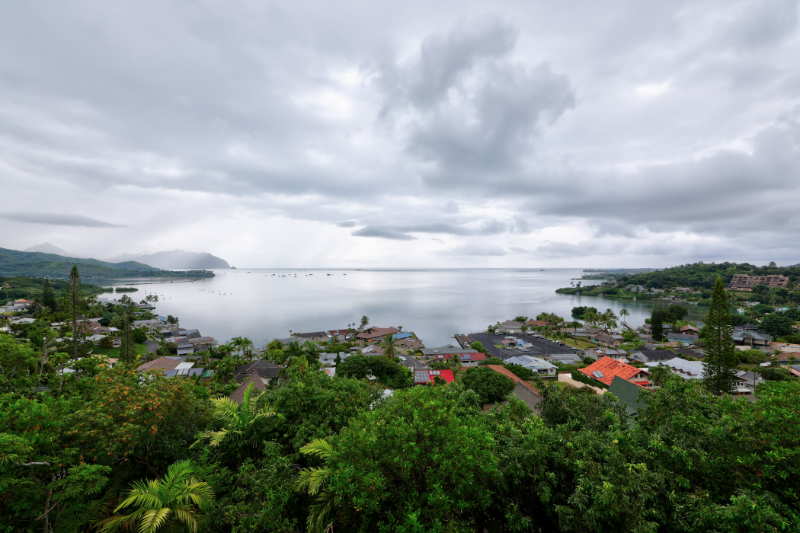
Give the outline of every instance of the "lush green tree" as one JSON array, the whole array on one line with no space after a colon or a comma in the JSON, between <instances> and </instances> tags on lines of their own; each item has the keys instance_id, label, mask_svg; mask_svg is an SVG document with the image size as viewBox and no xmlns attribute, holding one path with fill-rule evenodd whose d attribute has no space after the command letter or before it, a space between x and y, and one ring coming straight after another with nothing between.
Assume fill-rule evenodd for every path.
<instances>
[{"instance_id":1,"label":"lush green tree","mask_svg":"<svg viewBox=\"0 0 800 533\"><path fill-rule=\"evenodd\" d=\"M33 377L37 364L36 353L28 346L19 344L9 335L0 334L0 390L16 394L22 394L28 391L30 387L34 385Z\"/></svg>"},{"instance_id":2,"label":"lush green tree","mask_svg":"<svg viewBox=\"0 0 800 533\"><path fill-rule=\"evenodd\" d=\"M759 326L759 331L760 331L773 337L781 337L792 334L795 321L787 315L782 313L771 313L763 318Z\"/></svg>"},{"instance_id":3,"label":"lush green tree","mask_svg":"<svg viewBox=\"0 0 800 533\"><path fill-rule=\"evenodd\" d=\"M395 359L397 356L397 349L395 343L394 338L392 334L387 334L384 338L380 345L383 349L384 353L383 355L388 359Z\"/></svg>"},{"instance_id":4,"label":"lush green tree","mask_svg":"<svg viewBox=\"0 0 800 533\"><path fill-rule=\"evenodd\" d=\"M193 477L194 467L190 461L186 460L171 465L163 479L135 482L124 499L113 512L118 512L124 509L135 509L132 513L112 517L101 522L103 533L112 532L122 529L134 529L141 533L153 533L164 530L180 530L179 524L196 533L203 518L203 513L214 500L214 492L207 483Z\"/></svg>"},{"instance_id":5,"label":"lush green tree","mask_svg":"<svg viewBox=\"0 0 800 533\"><path fill-rule=\"evenodd\" d=\"M524 380L531 380L534 374L532 370L521 365L510 363L506 363L502 365L518 377Z\"/></svg>"},{"instance_id":6,"label":"lush green tree","mask_svg":"<svg viewBox=\"0 0 800 533\"><path fill-rule=\"evenodd\" d=\"M283 345L278 339L274 339L267 345L267 349L268 351L275 350L281 350L283 349Z\"/></svg>"},{"instance_id":7,"label":"lush green tree","mask_svg":"<svg viewBox=\"0 0 800 533\"><path fill-rule=\"evenodd\" d=\"M77 359L85 354L85 339L86 333L85 328L81 327L80 321L83 317L82 313L86 305L80 275L77 266L73 265L69 278L65 298L65 305L72 327L72 355L74 359Z\"/></svg>"},{"instance_id":8,"label":"lush green tree","mask_svg":"<svg viewBox=\"0 0 800 533\"><path fill-rule=\"evenodd\" d=\"M365 315L363 316L362 317L360 323L360 329L362 329L362 330L368 326L369 322L369 318Z\"/></svg>"},{"instance_id":9,"label":"lush green tree","mask_svg":"<svg viewBox=\"0 0 800 533\"><path fill-rule=\"evenodd\" d=\"M732 390L736 377L734 369L737 363L737 359L733 339L733 328L730 322L730 312L726 292L721 278L718 277L714 289L706 327L704 367L704 384L708 389L716 394L728 393Z\"/></svg>"},{"instance_id":10,"label":"lush green tree","mask_svg":"<svg viewBox=\"0 0 800 533\"><path fill-rule=\"evenodd\" d=\"M119 352L121 361L125 364L132 365L136 357L136 351L133 337L130 317L126 317L124 320L124 324L120 335L121 341Z\"/></svg>"},{"instance_id":11,"label":"lush green tree","mask_svg":"<svg viewBox=\"0 0 800 533\"><path fill-rule=\"evenodd\" d=\"M411 371L395 361L384 357L357 355L352 355L340 363L337 367L336 377L364 379L372 375L380 383L392 389L411 387L412 383Z\"/></svg>"},{"instance_id":12,"label":"lush green tree","mask_svg":"<svg viewBox=\"0 0 800 533\"><path fill-rule=\"evenodd\" d=\"M480 341L475 341L470 344L470 348L482 353L487 354L489 353Z\"/></svg>"},{"instance_id":13,"label":"lush green tree","mask_svg":"<svg viewBox=\"0 0 800 533\"><path fill-rule=\"evenodd\" d=\"M144 344L147 339L147 334L145 330L141 328L133 329L131 334L133 342L139 344Z\"/></svg>"},{"instance_id":14,"label":"lush green tree","mask_svg":"<svg viewBox=\"0 0 800 533\"><path fill-rule=\"evenodd\" d=\"M42 296L42 304L46 307L53 311L57 311L57 305L56 301L55 294L50 284L48 279L45 279Z\"/></svg>"},{"instance_id":15,"label":"lush green tree","mask_svg":"<svg viewBox=\"0 0 800 533\"><path fill-rule=\"evenodd\" d=\"M255 447L259 444L259 440L252 430L255 425L259 423L262 418L273 416L274 412L268 409L258 407L257 402L258 394L254 392L254 385L250 382L245 391L242 403L238 404L227 397L219 397L211 399L214 409L213 419L222 427L218 430L207 430L201 433L200 438L193 446L201 442L208 441L210 446L215 447L227 440L232 439L236 441L235 445L248 444Z\"/></svg>"},{"instance_id":16,"label":"lush green tree","mask_svg":"<svg viewBox=\"0 0 800 533\"><path fill-rule=\"evenodd\" d=\"M514 381L490 368L483 366L479 366L468 370L462 379L464 386L473 391L479 396L481 403L485 404L498 402L504 400L513 389L515 385Z\"/></svg>"},{"instance_id":17,"label":"lush green tree","mask_svg":"<svg viewBox=\"0 0 800 533\"><path fill-rule=\"evenodd\" d=\"M495 357L487 357L487 359L478 363L479 366L492 365L498 365L503 366L504 364L503 360Z\"/></svg>"},{"instance_id":18,"label":"lush green tree","mask_svg":"<svg viewBox=\"0 0 800 533\"><path fill-rule=\"evenodd\" d=\"M664 310L654 310L651 314L650 327L651 325L651 335L654 340L659 341L663 340L664 336L663 331L664 315L667 314Z\"/></svg>"},{"instance_id":19,"label":"lush green tree","mask_svg":"<svg viewBox=\"0 0 800 533\"><path fill-rule=\"evenodd\" d=\"M497 485L501 479L494 441L489 426L478 412L476 395L457 386L442 387L421 387L396 392L395 397L382 408L364 412L328 444L316 442L304 450L320 464L303 473L301 488L313 496L308 519L313 531L320 531L332 524L335 531L344 526L349 531L359 532L399 530L406 531L459 531L482 530L478 525L481 515L492 507L492 493L481 488ZM398 453L385 453L394 449Z\"/></svg>"}]
</instances>

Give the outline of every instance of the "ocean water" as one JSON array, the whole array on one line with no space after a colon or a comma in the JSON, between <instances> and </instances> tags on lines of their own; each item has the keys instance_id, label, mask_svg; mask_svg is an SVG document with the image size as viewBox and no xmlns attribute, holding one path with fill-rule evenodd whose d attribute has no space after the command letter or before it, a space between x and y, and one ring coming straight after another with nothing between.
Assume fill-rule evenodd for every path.
<instances>
[{"instance_id":1,"label":"ocean water","mask_svg":"<svg viewBox=\"0 0 800 533\"><path fill-rule=\"evenodd\" d=\"M521 315L533 317L542 312L553 312L570 321L571 309L576 306L593 306L602 311L610 308L617 314L625 307L631 314L627 322L634 327L643 324L653 308L653 302L634 302L592 297L567 296L554 293L557 288L570 286L570 281L583 275L582 269L490 269L380 270L242 269L238 270L215 270L216 277L194 281L164 280L126 280L112 283L119 286L136 286L140 291L130 295L138 301L151 293L159 295L156 313L178 316L182 327L195 328L223 343L235 336L247 336L259 347L275 337L287 337L292 332L319 331L344 328L368 315L370 325L385 327L402 326L404 331L413 331L430 347L451 343L453 334L483 331L488 325ZM690 319L699 320L708 310L691 306ZM583 286L599 282L584 281Z\"/></svg>"}]
</instances>

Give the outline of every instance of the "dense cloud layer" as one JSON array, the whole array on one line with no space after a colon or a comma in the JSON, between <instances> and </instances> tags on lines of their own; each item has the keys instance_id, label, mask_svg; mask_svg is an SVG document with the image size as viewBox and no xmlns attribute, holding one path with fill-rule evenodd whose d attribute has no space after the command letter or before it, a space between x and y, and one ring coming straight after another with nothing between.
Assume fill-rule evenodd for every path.
<instances>
[{"instance_id":1,"label":"dense cloud layer","mask_svg":"<svg viewBox=\"0 0 800 533\"><path fill-rule=\"evenodd\" d=\"M244 266L661 266L698 260L800 263L800 75L797 1L640 3L628 0L492 4L448 1L428 3L211 2L181 3L69 0L56 3L6 3L0 11L0 246L23 249L43 241L96 258L176 247L209 252Z\"/></svg>"}]
</instances>

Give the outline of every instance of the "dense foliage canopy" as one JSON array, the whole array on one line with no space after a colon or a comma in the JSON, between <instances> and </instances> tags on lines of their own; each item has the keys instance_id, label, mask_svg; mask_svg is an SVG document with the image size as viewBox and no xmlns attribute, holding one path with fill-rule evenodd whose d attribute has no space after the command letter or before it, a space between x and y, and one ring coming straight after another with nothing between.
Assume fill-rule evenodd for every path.
<instances>
[{"instance_id":1,"label":"dense foliage canopy","mask_svg":"<svg viewBox=\"0 0 800 533\"><path fill-rule=\"evenodd\" d=\"M65 532L133 523L143 531L183 531L196 522L200 531L227 533L319 531L356 532L393 531L413 532L610 531L695 532L800 531L800 382L791 378L759 385L756 401L714 396L696 382L668 374L639 411L633 420L615 395L536 384L542 395L538 416L508 392L513 381L486 367L470 368L453 384L410 387L399 376L408 370L383 357L347 358L334 378L302 364L241 405L214 399L215 384L194 379L166 378L160 372L138 373L121 366L110 369L94 357L72 367L80 371L62 374L58 353L46 360L28 344L0 334L0 413L0 531ZM164 516L163 529L144 527L147 516ZM401 380L391 396L381 381ZM506 400L482 412L486 400ZM199 438L205 434L225 436L215 441Z\"/></svg>"}]
</instances>

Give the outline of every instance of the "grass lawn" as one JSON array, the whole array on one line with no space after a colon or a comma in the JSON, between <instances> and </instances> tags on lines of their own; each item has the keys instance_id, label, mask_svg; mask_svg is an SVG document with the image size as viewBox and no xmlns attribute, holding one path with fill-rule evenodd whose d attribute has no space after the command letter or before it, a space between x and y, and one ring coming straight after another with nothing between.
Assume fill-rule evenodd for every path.
<instances>
[{"instance_id":1,"label":"grass lawn","mask_svg":"<svg viewBox=\"0 0 800 533\"><path fill-rule=\"evenodd\" d=\"M506 346L503 345L494 345L495 348L502 349Z\"/></svg>"},{"instance_id":2,"label":"grass lawn","mask_svg":"<svg viewBox=\"0 0 800 533\"><path fill-rule=\"evenodd\" d=\"M565 388L571 387L571 385L565 382L559 381L554 381L555 385L562 389Z\"/></svg>"},{"instance_id":3,"label":"grass lawn","mask_svg":"<svg viewBox=\"0 0 800 533\"><path fill-rule=\"evenodd\" d=\"M564 342L568 345L584 350L592 347L596 347L597 345L588 342L580 339L565 339Z\"/></svg>"},{"instance_id":4,"label":"grass lawn","mask_svg":"<svg viewBox=\"0 0 800 533\"><path fill-rule=\"evenodd\" d=\"M104 355L110 358L119 358L120 350L119 348L114 348L104 349L96 346L92 353ZM143 344L134 344L135 351L138 356L142 356L146 353L147 347Z\"/></svg>"}]
</instances>

